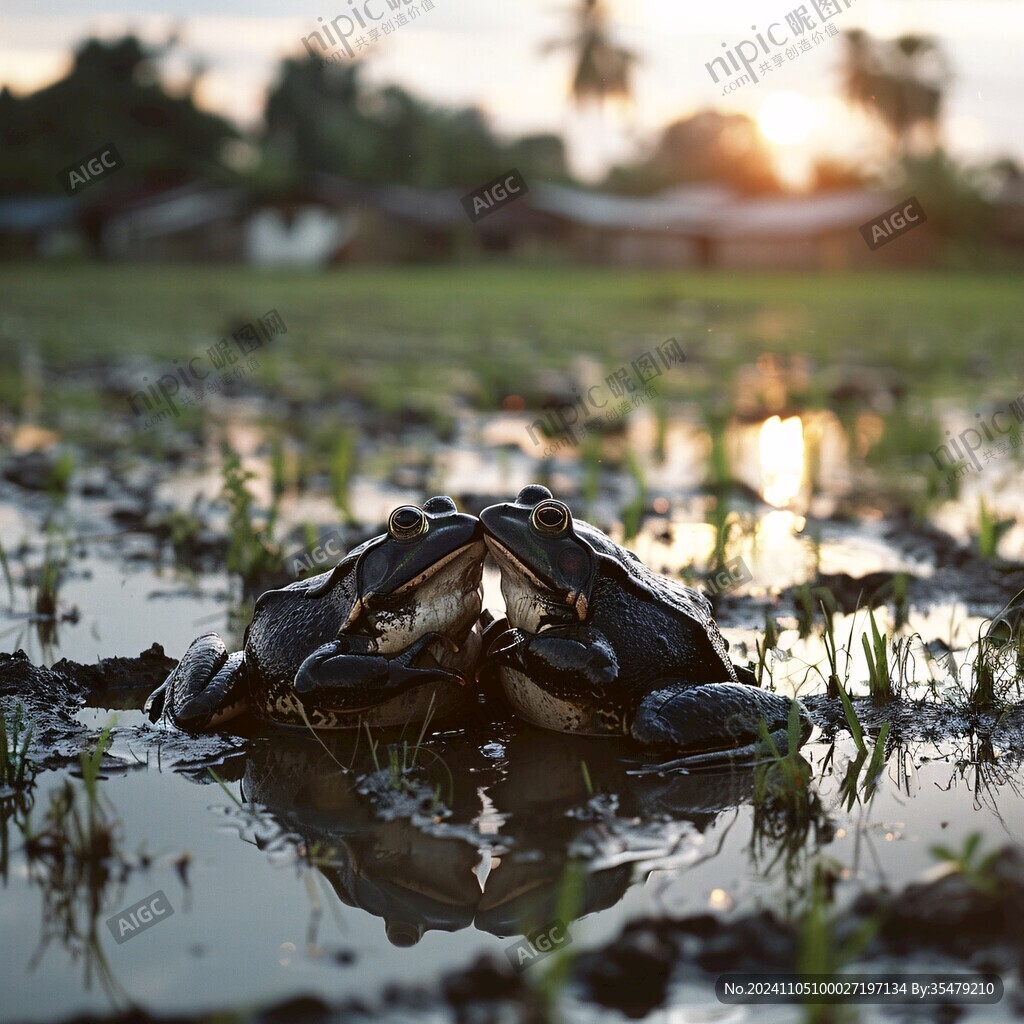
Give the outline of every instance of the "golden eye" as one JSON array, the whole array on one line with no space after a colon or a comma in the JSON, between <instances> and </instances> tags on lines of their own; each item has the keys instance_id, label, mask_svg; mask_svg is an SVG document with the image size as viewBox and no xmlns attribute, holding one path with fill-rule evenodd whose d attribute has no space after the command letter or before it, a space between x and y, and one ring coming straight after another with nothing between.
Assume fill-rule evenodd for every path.
<instances>
[{"instance_id":1,"label":"golden eye","mask_svg":"<svg viewBox=\"0 0 1024 1024\"><path fill-rule=\"evenodd\" d=\"M402 506L397 508L392 512L388 522L388 532L393 539L400 540L410 540L425 532L428 524L426 517L420 508L413 506Z\"/></svg>"},{"instance_id":2,"label":"golden eye","mask_svg":"<svg viewBox=\"0 0 1024 1024\"><path fill-rule=\"evenodd\" d=\"M571 522L571 514L569 509L563 502L552 499L542 501L536 505L531 514L532 525L540 532L550 534L555 534L563 532L568 528Z\"/></svg>"}]
</instances>

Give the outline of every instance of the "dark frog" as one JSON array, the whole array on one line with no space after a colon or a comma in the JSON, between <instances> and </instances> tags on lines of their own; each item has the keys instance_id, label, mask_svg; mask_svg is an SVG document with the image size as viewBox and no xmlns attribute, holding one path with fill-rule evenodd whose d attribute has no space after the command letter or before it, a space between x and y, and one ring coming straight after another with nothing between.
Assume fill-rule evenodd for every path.
<instances>
[{"instance_id":1,"label":"dark frog","mask_svg":"<svg viewBox=\"0 0 1024 1024\"><path fill-rule=\"evenodd\" d=\"M594 527L578 519L543 486L523 488L515 502L492 505L481 513L487 546L499 565L509 629L490 640L486 663L496 667L504 690L515 711L536 725L565 732L595 735L629 735L649 748L669 748L684 756L729 750L735 757L757 753L762 720L779 748L785 750L791 700L756 688L750 671L733 666L707 599L696 591L652 572L635 556Z\"/></svg>"},{"instance_id":2,"label":"dark frog","mask_svg":"<svg viewBox=\"0 0 1024 1024\"><path fill-rule=\"evenodd\" d=\"M429 499L422 507L402 506L391 513L387 532L353 549L332 571L263 594L258 600L240 652L229 653L220 637L209 633L195 640L167 680L147 701L146 710L154 722L161 717L190 732L213 728L246 710L272 722L328 728L401 725L450 712L465 703L467 679L472 678L480 652L480 635L474 628L481 611L481 575L486 551L478 519L458 512L452 499L442 496Z\"/></svg>"}]
</instances>

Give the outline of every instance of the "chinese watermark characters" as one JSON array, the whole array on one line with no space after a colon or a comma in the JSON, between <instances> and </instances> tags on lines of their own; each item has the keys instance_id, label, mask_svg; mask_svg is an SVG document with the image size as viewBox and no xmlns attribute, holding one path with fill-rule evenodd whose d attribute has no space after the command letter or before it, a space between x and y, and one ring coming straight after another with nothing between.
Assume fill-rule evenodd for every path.
<instances>
[{"instance_id":1,"label":"chinese watermark characters","mask_svg":"<svg viewBox=\"0 0 1024 1024\"><path fill-rule=\"evenodd\" d=\"M742 40L729 50L723 41L722 46L727 52L704 65L715 84L720 83L719 70L728 80L721 95L726 95L744 85L759 82L759 76L765 77L819 45L826 37L839 34L836 26L827 22L851 6L853 0L811 0L811 4L802 4L788 13L784 18L789 31L780 40L776 35L776 29L782 29L782 22L772 22L763 33L757 31L757 25L751 25L756 41L749 39ZM733 74L741 70L741 63L746 73L732 80Z\"/></svg>"},{"instance_id":2,"label":"chinese watermark characters","mask_svg":"<svg viewBox=\"0 0 1024 1024\"><path fill-rule=\"evenodd\" d=\"M433 0L348 0L350 11L339 15L326 24L322 17L317 19L322 26L301 40L309 56L314 59L329 52L330 46L338 49L328 57L320 60L320 67L348 58L354 58L358 52L367 50L373 45L435 7ZM313 49L312 41L319 47L319 53ZM395 15L385 17L389 12Z\"/></svg>"},{"instance_id":3,"label":"chinese watermark characters","mask_svg":"<svg viewBox=\"0 0 1024 1024\"><path fill-rule=\"evenodd\" d=\"M606 425L612 425L657 394L653 382L664 373L687 361L678 339L670 338L655 349L632 361L631 368L621 367L605 378L604 385L593 385L582 394L576 392L575 400L545 407L548 416L535 420L526 428L535 446L545 439L556 439L545 451L546 455L565 447L578 444L581 435L599 431ZM542 437L536 436L538 428Z\"/></svg>"},{"instance_id":4,"label":"chinese watermark characters","mask_svg":"<svg viewBox=\"0 0 1024 1024\"><path fill-rule=\"evenodd\" d=\"M257 319L259 330L251 323L246 323L232 334L233 345L224 337L205 351L210 368L204 367L204 356L196 356L183 365L174 360L175 370L164 374L144 390L138 391L128 397L129 408L135 417L150 413L143 426L147 429L168 416L180 416L179 404L186 407L204 400L206 395L216 393L251 370L258 369L259 363L253 353L271 341L276 335L287 333L287 326L275 308ZM187 389L184 395L175 402L182 384ZM222 371L218 374L208 381L212 371ZM144 382L149 382L149 377L143 377Z\"/></svg>"},{"instance_id":5,"label":"chinese watermark characters","mask_svg":"<svg viewBox=\"0 0 1024 1024\"><path fill-rule=\"evenodd\" d=\"M1013 422L1008 419L1011 414L1016 420L1017 424L1024 423L1024 393L1001 409L994 411L987 422L980 413L974 414L978 424L961 432L958 438L954 438L948 429L945 434L951 439L930 453L937 469L944 469L940 454L944 456L948 465L952 470L947 479L951 481L975 470L980 472L983 467L995 459L1021 447L1022 436ZM999 417L1006 417L1005 426L1000 423Z\"/></svg>"}]
</instances>

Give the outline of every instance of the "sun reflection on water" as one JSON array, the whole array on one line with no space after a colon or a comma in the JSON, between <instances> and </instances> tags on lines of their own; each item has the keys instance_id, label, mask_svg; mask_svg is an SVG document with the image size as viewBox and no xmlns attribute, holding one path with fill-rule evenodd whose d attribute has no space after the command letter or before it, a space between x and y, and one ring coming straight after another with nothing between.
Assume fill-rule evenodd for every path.
<instances>
[{"instance_id":1,"label":"sun reflection on water","mask_svg":"<svg viewBox=\"0 0 1024 1024\"><path fill-rule=\"evenodd\" d=\"M800 494L803 484L805 472L805 448L802 422L799 416L791 416L784 420L774 414L763 423L759 439L761 471L761 494L768 503L780 508L790 505Z\"/></svg>"}]
</instances>

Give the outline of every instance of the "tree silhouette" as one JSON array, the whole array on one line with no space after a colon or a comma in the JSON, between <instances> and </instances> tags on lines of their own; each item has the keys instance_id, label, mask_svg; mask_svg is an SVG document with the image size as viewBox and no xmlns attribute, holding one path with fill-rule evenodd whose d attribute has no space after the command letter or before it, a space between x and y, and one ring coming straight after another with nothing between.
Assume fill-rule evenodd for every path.
<instances>
[{"instance_id":1,"label":"tree silhouette","mask_svg":"<svg viewBox=\"0 0 1024 1024\"><path fill-rule=\"evenodd\" d=\"M319 61L304 56L283 61L276 81L268 94L264 117L265 162L261 178L274 185L298 182L313 172L324 172L364 184L398 183L427 187L473 187L514 166L530 179L537 172L556 179L566 174L561 140L555 136L531 136L505 145L492 134L489 124L479 109L435 107L395 85L372 88L364 84L361 61L348 61L321 67Z\"/></svg>"},{"instance_id":2,"label":"tree silhouette","mask_svg":"<svg viewBox=\"0 0 1024 1024\"><path fill-rule=\"evenodd\" d=\"M843 88L847 99L876 118L889 134L895 151L900 158L907 158L915 148L915 138L923 136L923 152L934 151L940 144L940 121L944 92L951 78L951 67L937 40L926 36L908 34L891 41L875 40L860 29L845 32L846 50L843 68Z\"/></svg>"},{"instance_id":3,"label":"tree silhouette","mask_svg":"<svg viewBox=\"0 0 1024 1024\"><path fill-rule=\"evenodd\" d=\"M197 108L190 88L181 95L170 95L161 82L157 62L177 42L172 36L162 47L147 47L132 35L113 41L88 39L78 47L68 76L26 97L16 97L6 88L0 94L0 189L10 194L58 194L57 171L112 141L125 159L126 167L117 174L117 186L170 184L200 176L213 178L229 176L221 158L224 143L238 135L225 119Z\"/></svg>"},{"instance_id":4,"label":"tree silhouette","mask_svg":"<svg viewBox=\"0 0 1024 1024\"><path fill-rule=\"evenodd\" d=\"M638 58L633 52L614 43L610 35L609 15L603 0L581 0L574 16L574 30L568 38L549 42L541 50L545 53L567 48L573 50L575 66L570 93L575 103L582 106L592 102L600 105L610 98L630 99L632 95L631 68Z\"/></svg>"},{"instance_id":5,"label":"tree silhouette","mask_svg":"<svg viewBox=\"0 0 1024 1024\"><path fill-rule=\"evenodd\" d=\"M613 190L629 193L651 193L676 185L699 182L714 182L727 185L744 194L780 192L781 186L774 172L768 149L755 123L745 114L727 114L714 110L702 110L688 118L679 120L666 126L649 158L638 163L615 168L608 176L605 185Z\"/></svg>"}]
</instances>

